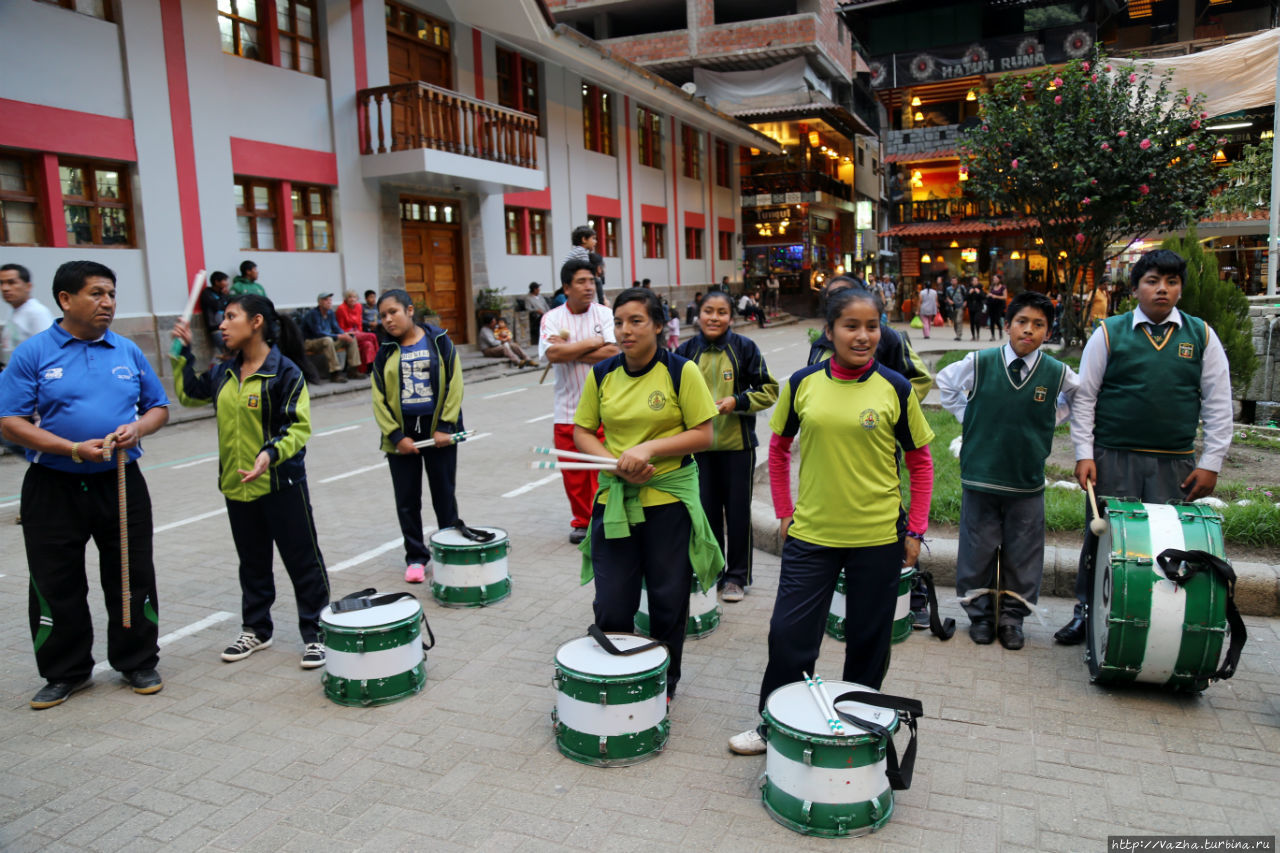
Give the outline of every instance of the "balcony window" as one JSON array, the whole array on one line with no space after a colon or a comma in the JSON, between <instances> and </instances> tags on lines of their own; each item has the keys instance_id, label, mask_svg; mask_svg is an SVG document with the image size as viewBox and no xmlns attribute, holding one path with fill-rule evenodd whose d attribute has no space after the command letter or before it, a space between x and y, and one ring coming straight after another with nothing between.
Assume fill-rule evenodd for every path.
<instances>
[{"instance_id":1,"label":"balcony window","mask_svg":"<svg viewBox=\"0 0 1280 853\"><path fill-rule=\"evenodd\" d=\"M14 151L0 150L0 245L40 245L43 241L43 221L37 181L37 163L32 155Z\"/></svg>"},{"instance_id":2,"label":"balcony window","mask_svg":"<svg viewBox=\"0 0 1280 853\"><path fill-rule=\"evenodd\" d=\"M320 72L319 61L317 23L315 11L315 0L275 0L276 4L281 67L317 76Z\"/></svg>"},{"instance_id":3,"label":"balcony window","mask_svg":"<svg viewBox=\"0 0 1280 853\"><path fill-rule=\"evenodd\" d=\"M699 180L702 176L702 170L701 133L688 125L682 125L683 171L684 177Z\"/></svg>"},{"instance_id":4,"label":"balcony window","mask_svg":"<svg viewBox=\"0 0 1280 853\"><path fill-rule=\"evenodd\" d=\"M543 210L509 206L505 210L506 252L510 255L547 255L547 223L550 212Z\"/></svg>"},{"instance_id":5,"label":"balcony window","mask_svg":"<svg viewBox=\"0 0 1280 853\"><path fill-rule=\"evenodd\" d=\"M498 92L499 105L540 117L540 97L539 74L537 62L517 52L498 47L496 51L496 57Z\"/></svg>"},{"instance_id":6,"label":"balcony window","mask_svg":"<svg viewBox=\"0 0 1280 853\"><path fill-rule=\"evenodd\" d=\"M63 202L64 221L69 245L102 246L133 246L131 224L131 206L129 195L128 173L120 165L89 161L59 161L59 177Z\"/></svg>"},{"instance_id":7,"label":"balcony window","mask_svg":"<svg viewBox=\"0 0 1280 853\"><path fill-rule=\"evenodd\" d=\"M642 226L643 258L661 259L666 257L666 228L665 224L645 222Z\"/></svg>"},{"instance_id":8,"label":"balcony window","mask_svg":"<svg viewBox=\"0 0 1280 853\"><path fill-rule=\"evenodd\" d=\"M720 140L715 140L715 178L717 186L726 187L731 187L731 172L730 145Z\"/></svg>"},{"instance_id":9,"label":"balcony window","mask_svg":"<svg viewBox=\"0 0 1280 853\"><path fill-rule=\"evenodd\" d=\"M730 231L718 231L718 259L724 261L733 260L733 252L734 232Z\"/></svg>"},{"instance_id":10,"label":"balcony window","mask_svg":"<svg viewBox=\"0 0 1280 853\"><path fill-rule=\"evenodd\" d=\"M295 246L296 251L309 251L324 252L333 251L332 234L333 230L329 187L293 185L291 192Z\"/></svg>"},{"instance_id":11,"label":"balcony window","mask_svg":"<svg viewBox=\"0 0 1280 853\"><path fill-rule=\"evenodd\" d=\"M619 246L619 239L621 232L621 224L619 219L604 217L590 217L587 224L594 229L600 239L598 244L603 257L620 257Z\"/></svg>"},{"instance_id":12,"label":"balcony window","mask_svg":"<svg viewBox=\"0 0 1280 853\"><path fill-rule=\"evenodd\" d=\"M582 107L584 142L585 149L613 156L612 133L612 106L613 96L608 92L593 84L583 83L582 88Z\"/></svg>"},{"instance_id":13,"label":"balcony window","mask_svg":"<svg viewBox=\"0 0 1280 853\"><path fill-rule=\"evenodd\" d=\"M704 236L704 229L700 228L689 227L685 229L685 239L686 259L698 260L704 258L704 250L703 246Z\"/></svg>"},{"instance_id":14,"label":"balcony window","mask_svg":"<svg viewBox=\"0 0 1280 853\"><path fill-rule=\"evenodd\" d=\"M240 249L273 250L278 247L277 231L276 182L237 177L234 186L239 244Z\"/></svg>"},{"instance_id":15,"label":"balcony window","mask_svg":"<svg viewBox=\"0 0 1280 853\"><path fill-rule=\"evenodd\" d=\"M663 167L662 152L662 135L661 116L645 107L637 107L638 154L639 164L660 169Z\"/></svg>"}]
</instances>

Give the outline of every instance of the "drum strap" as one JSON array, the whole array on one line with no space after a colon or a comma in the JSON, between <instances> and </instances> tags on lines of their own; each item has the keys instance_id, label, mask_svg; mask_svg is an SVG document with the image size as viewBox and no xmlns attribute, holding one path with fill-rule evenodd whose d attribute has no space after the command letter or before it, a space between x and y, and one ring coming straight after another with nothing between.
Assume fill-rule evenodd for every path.
<instances>
[{"instance_id":1,"label":"drum strap","mask_svg":"<svg viewBox=\"0 0 1280 853\"><path fill-rule=\"evenodd\" d=\"M350 612L384 605L405 599L412 599L416 600L416 596L406 592L387 593L379 595L375 588L368 588L345 596L341 599L331 602L330 607L334 613ZM421 622L431 643L423 642L422 647L425 652L435 646L435 638L427 620L425 612L422 612Z\"/></svg>"},{"instance_id":2,"label":"drum strap","mask_svg":"<svg viewBox=\"0 0 1280 853\"><path fill-rule=\"evenodd\" d=\"M587 630L589 635L609 654L619 656L628 656L638 654L659 647L665 647L664 643L653 641L628 649L621 649L614 645L606 634L597 626L593 624ZM640 636L638 635L627 634L627 636Z\"/></svg>"},{"instance_id":3,"label":"drum strap","mask_svg":"<svg viewBox=\"0 0 1280 853\"><path fill-rule=\"evenodd\" d=\"M482 543L486 543L495 539L496 533L489 531L478 529L468 527L461 519L457 519L453 526L463 537L471 541Z\"/></svg>"},{"instance_id":4,"label":"drum strap","mask_svg":"<svg viewBox=\"0 0 1280 853\"><path fill-rule=\"evenodd\" d=\"M861 691L849 691L832 699L833 706L845 701L851 701L895 711L899 719L906 724L910 732L910 740L899 762L892 734L888 729L873 722L856 717L836 708L837 714L843 720L884 739L886 753L886 776L893 790L905 790L910 787L915 761L917 741L917 719L923 716L922 703L917 700L875 692Z\"/></svg>"},{"instance_id":5,"label":"drum strap","mask_svg":"<svg viewBox=\"0 0 1280 853\"><path fill-rule=\"evenodd\" d=\"M930 571L921 571L920 576L925 586L930 620L930 632L943 641L950 639L955 631L955 620L951 618L940 619L938 612L938 605L934 579Z\"/></svg>"},{"instance_id":6,"label":"drum strap","mask_svg":"<svg viewBox=\"0 0 1280 853\"><path fill-rule=\"evenodd\" d=\"M1202 550L1183 551L1176 549L1165 549L1156 559L1167 578L1182 587L1195 575L1206 571L1211 572L1221 580L1227 589L1226 616L1230 631L1229 645L1222 666L1215 675L1216 680L1231 678L1236 669L1241 651L1247 639L1247 631L1234 600L1236 577L1232 566L1225 560Z\"/></svg>"}]
</instances>

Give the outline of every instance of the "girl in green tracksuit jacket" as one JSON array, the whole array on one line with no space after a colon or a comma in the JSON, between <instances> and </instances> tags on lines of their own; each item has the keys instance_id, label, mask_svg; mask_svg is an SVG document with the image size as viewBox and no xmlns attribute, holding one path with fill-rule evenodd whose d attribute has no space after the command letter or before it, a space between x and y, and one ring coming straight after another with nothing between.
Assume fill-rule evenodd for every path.
<instances>
[{"instance_id":1,"label":"girl in green tracksuit jacket","mask_svg":"<svg viewBox=\"0 0 1280 853\"><path fill-rule=\"evenodd\" d=\"M430 556L422 533L422 476L425 469L439 530L453 526L459 518L455 493L457 450L451 435L463 429L461 408L463 385L460 359L444 328L415 321L413 303L405 290L388 290L378 298L379 319L391 340L381 346L371 368L373 410L382 435L381 448L387 455L400 527L405 541L406 583L423 583ZM432 439L435 446L415 447L415 442Z\"/></svg>"},{"instance_id":2,"label":"girl in green tracksuit jacket","mask_svg":"<svg viewBox=\"0 0 1280 853\"><path fill-rule=\"evenodd\" d=\"M755 413L774 405L778 395L778 383L770 373L758 347L753 341L732 331L732 298L721 290L711 290L702 300L699 315L699 333L676 349L676 353L696 363L716 402L718 414L713 421L713 443L710 449L694 455L698 465L701 501L717 541L725 551L725 568L719 580L720 598L726 602L740 601L750 583L752 546L750 510L755 469Z\"/></svg>"},{"instance_id":3,"label":"girl in green tracksuit jacket","mask_svg":"<svg viewBox=\"0 0 1280 853\"><path fill-rule=\"evenodd\" d=\"M304 461L305 446L311 432L308 389L298 364L304 357L301 333L289 318L279 315L267 297L248 294L233 297L227 305L220 330L232 359L218 363L205 375L195 375L189 326L180 320L173 331L184 347L172 357L175 391L184 406L215 405L218 431L220 488L225 497L232 534L239 559L239 577L242 590L242 628L240 636L221 653L223 661L237 661L271 645L273 629L270 610L275 598L272 543L279 551L294 588L304 649L301 666L308 669L324 666L325 658L319 623L320 613L329 602L329 585L310 504Z\"/></svg>"}]
</instances>

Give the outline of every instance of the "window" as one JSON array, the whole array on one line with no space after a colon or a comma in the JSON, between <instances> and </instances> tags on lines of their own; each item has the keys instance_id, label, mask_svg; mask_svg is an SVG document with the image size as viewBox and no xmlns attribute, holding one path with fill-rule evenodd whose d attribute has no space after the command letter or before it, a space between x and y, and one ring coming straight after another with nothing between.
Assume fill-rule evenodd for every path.
<instances>
[{"instance_id":1,"label":"window","mask_svg":"<svg viewBox=\"0 0 1280 853\"><path fill-rule=\"evenodd\" d=\"M717 186L726 187L731 187L731 170L730 149L728 144L720 140L715 140L715 178Z\"/></svg>"},{"instance_id":2,"label":"window","mask_svg":"<svg viewBox=\"0 0 1280 853\"><path fill-rule=\"evenodd\" d=\"M124 246L132 245L131 228L131 209L128 190L128 174L116 165L87 161L59 161L59 176L63 200L64 218L69 245Z\"/></svg>"},{"instance_id":3,"label":"window","mask_svg":"<svg viewBox=\"0 0 1280 853\"><path fill-rule=\"evenodd\" d=\"M689 227L685 229L686 259L702 259L704 255L703 243L704 237L704 229Z\"/></svg>"},{"instance_id":4,"label":"window","mask_svg":"<svg viewBox=\"0 0 1280 853\"><path fill-rule=\"evenodd\" d=\"M718 256L719 260L733 260L733 252L734 232L730 231L718 231Z\"/></svg>"},{"instance_id":5,"label":"window","mask_svg":"<svg viewBox=\"0 0 1280 853\"><path fill-rule=\"evenodd\" d=\"M550 212L542 210L508 206L505 211L506 252L510 255L547 255L547 220Z\"/></svg>"},{"instance_id":6,"label":"window","mask_svg":"<svg viewBox=\"0 0 1280 853\"><path fill-rule=\"evenodd\" d=\"M644 107L637 107L637 119L639 164L662 169L662 138L661 117L657 114Z\"/></svg>"},{"instance_id":7,"label":"window","mask_svg":"<svg viewBox=\"0 0 1280 853\"><path fill-rule=\"evenodd\" d=\"M643 257L660 259L665 258L665 236L666 228L665 224L646 222L642 224Z\"/></svg>"},{"instance_id":8,"label":"window","mask_svg":"<svg viewBox=\"0 0 1280 853\"><path fill-rule=\"evenodd\" d=\"M606 217L590 217L587 224L595 230L598 237L598 246L603 257L620 257L619 248L619 240L621 232L620 220Z\"/></svg>"},{"instance_id":9,"label":"window","mask_svg":"<svg viewBox=\"0 0 1280 853\"><path fill-rule=\"evenodd\" d=\"M456 203L441 200L433 201L421 201L405 200L401 202L401 212L400 217L402 221L427 222L437 224L455 225L460 223L460 213Z\"/></svg>"},{"instance_id":10,"label":"window","mask_svg":"<svg viewBox=\"0 0 1280 853\"><path fill-rule=\"evenodd\" d=\"M857 150L857 165L862 167L865 163L865 149L859 147Z\"/></svg>"},{"instance_id":11,"label":"window","mask_svg":"<svg viewBox=\"0 0 1280 853\"><path fill-rule=\"evenodd\" d=\"M516 52L497 47L496 52L497 79L498 85L498 100L500 105L540 117L540 97L538 65L535 61Z\"/></svg>"},{"instance_id":12,"label":"window","mask_svg":"<svg viewBox=\"0 0 1280 853\"><path fill-rule=\"evenodd\" d=\"M329 188L317 186L293 185L291 195L295 250L300 251L312 251L323 252L334 251L331 236L333 230Z\"/></svg>"},{"instance_id":13,"label":"window","mask_svg":"<svg viewBox=\"0 0 1280 853\"><path fill-rule=\"evenodd\" d=\"M0 245L40 245L43 241L43 227L38 193L37 164L34 157L19 152L0 150Z\"/></svg>"},{"instance_id":14,"label":"window","mask_svg":"<svg viewBox=\"0 0 1280 853\"><path fill-rule=\"evenodd\" d=\"M682 125L683 173L684 177L701 180L702 174L701 133L690 126Z\"/></svg>"},{"instance_id":15,"label":"window","mask_svg":"<svg viewBox=\"0 0 1280 853\"><path fill-rule=\"evenodd\" d=\"M417 11L388 1L385 5L385 17L388 28L408 37L420 40L447 52L450 47L450 32L448 24Z\"/></svg>"},{"instance_id":16,"label":"window","mask_svg":"<svg viewBox=\"0 0 1280 853\"><path fill-rule=\"evenodd\" d=\"M255 60L262 59L259 38L259 28L257 0L218 0L219 23L223 52Z\"/></svg>"},{"instance_id":17,"label":"window","mask_svg":"<svg viewBox=\"0 0 1280 853\"><path fill-rule=\"evenodd\" d=\"M275 183L245 178L235 178L235 193L239 247L243 249L274 250L278 244L276 225L277 219Z\"/></svg>"},{"instance_id":18,"label":"window","mask_svg":"<svg viewBox=\"0 0 1280 853\"><path fill-rule=\"evenodd\" d=\"M317 43L318 39L315 0L275 0L277 13L281 67L316 75L320 74Z\"/></svg>"},{"instance_id":19,"label":"window","mask_svg":"<svg viewBox=\"0 0 1280 853\"><path fill-rule=\"evenodd\" d=\"M109 0L40 0L42 2L109 21L113 21L112 10Z\"/></svg>"},{"instance_id":20,"label":"window","mask_svg":"<svg viewBox=\"0 0 1280 853\"><path fill-rule=\"evenodd\" d=\"M584 144L586 149L613 156L612 138L611 95L594 84L582 83L582 105Z\"/></svg>"}]
</instances>

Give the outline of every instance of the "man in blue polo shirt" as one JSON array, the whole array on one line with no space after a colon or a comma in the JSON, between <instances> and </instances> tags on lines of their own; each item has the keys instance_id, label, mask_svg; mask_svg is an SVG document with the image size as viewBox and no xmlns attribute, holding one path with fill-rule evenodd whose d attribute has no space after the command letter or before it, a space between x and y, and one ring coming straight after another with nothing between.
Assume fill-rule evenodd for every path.
<instances>
[{"instance_id":1,"label":"man in blue polo shirt","mask_svg":"<svg viewBox=\"0 0 1280 853\"><path fill-rule=\"evenodd\" d=\"M151 694L163 688L158 672L158 604L152 553L152 521L149 494L137 464L141 438L158 430L168 421L167 396L138 346L108 330L116 309L115 274L105 266L88 260L64 263L54 276L52 291L63 316L57 324L20 344L0 377L0 433L27 449L28 467L20 494L24 539L30 575L29 616L38 670L48 683L31 699L31 708L42 709L64 702L70 694L91 684L94 665L84 547L91 536L99 552L100 576L108 613L108 660L136 693ZM131 628L124 629L116 465L104 457L104 438L113 432L116 452L127 452L126 483L130 566Z\"/></svg>"}]
</instances>

